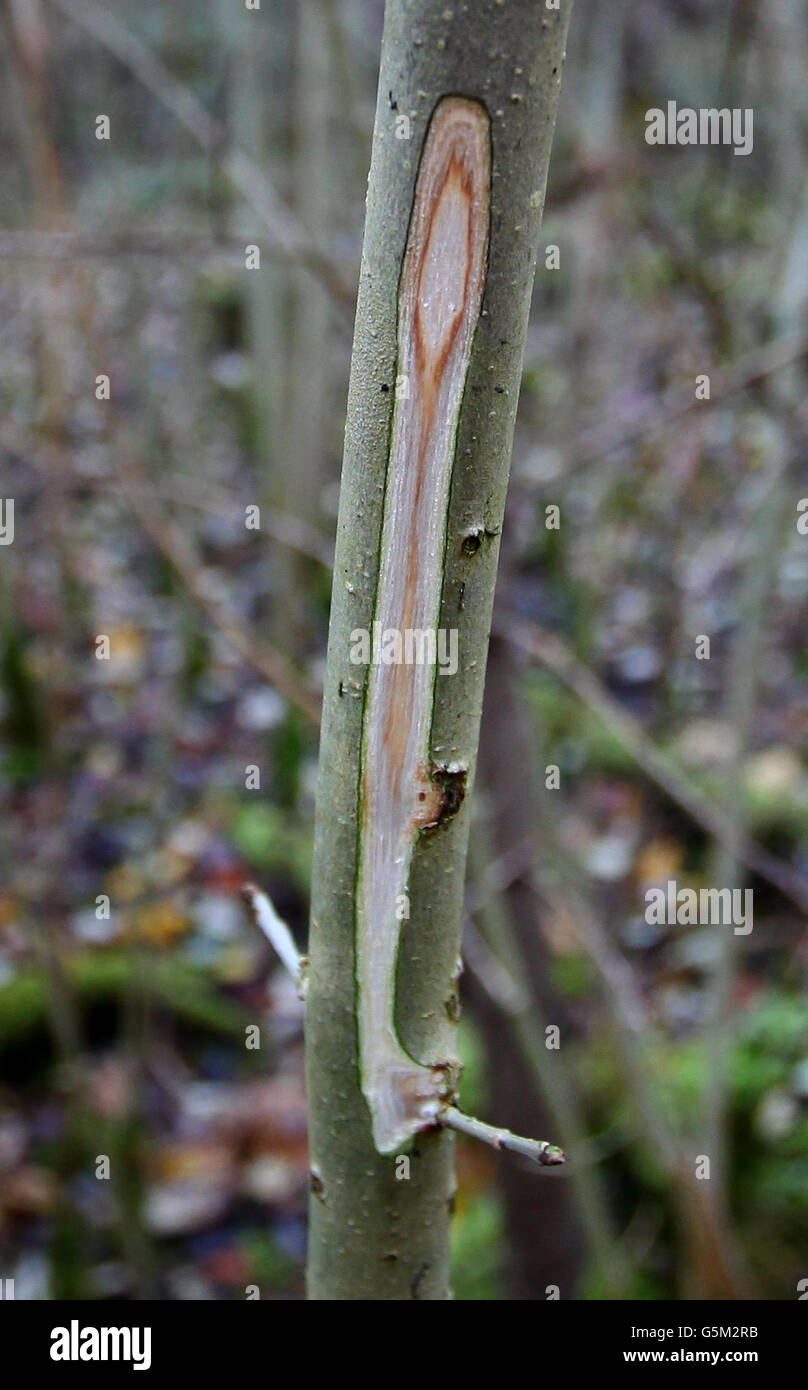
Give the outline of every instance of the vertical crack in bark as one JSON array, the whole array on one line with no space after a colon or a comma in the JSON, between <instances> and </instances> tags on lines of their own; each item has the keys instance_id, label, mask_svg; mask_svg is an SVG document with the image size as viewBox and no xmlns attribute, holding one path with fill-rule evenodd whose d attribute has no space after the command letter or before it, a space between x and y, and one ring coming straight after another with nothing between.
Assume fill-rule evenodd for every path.
<instances>
[{"instance_id":1,"label":"vertical crack in bark","mask_svg":"<svg viewBox=\"0 0 808 1390\"><path fill-rule=\"evenodd\" d=\"M456 431L486 274L490 188L490 136L488 115L478 102L450 96L436 106L423 148L399 290L398 335L399 380L405 379L395 403L386 489L375 616L381 631L434 631L439 619L446 523ZM431 1068L415 1062L400 1045L394 1024L395 976L400 925L395 906L407 889L413 850L421 828L440 823L445 810L446 789L433 773L429 749L435 674L432 663L371 664L362 735L361 820L356 908L357 989L362 1089L371 1111L375 1146L381 1154L393 1151L436 1118L440 1081Z\"/></svg>"}]
</instances>

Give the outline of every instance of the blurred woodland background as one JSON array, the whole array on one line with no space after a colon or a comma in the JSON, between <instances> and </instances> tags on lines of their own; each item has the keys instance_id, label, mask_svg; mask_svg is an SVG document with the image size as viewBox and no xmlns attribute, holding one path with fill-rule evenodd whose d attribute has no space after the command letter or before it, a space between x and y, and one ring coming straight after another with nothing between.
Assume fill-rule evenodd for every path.
<instances>
[{"instance_id":1,"label":"blurred woodland background","mask_svg":"<svg viewBox=\"0 0 808 1390\"><path fill-rule=\"evenodd\" d=\"M2 0L0 335L2 498L15 500L14 539L0 550L0 1274L16 1279L16 1297L225 1299L302 1297L307 1182L301 1003L238 897L246 879L262 885L305 945L317 731L350 345L382 23L382 0L208 0ZM463 997L464 1099L480 1117L565 1144L570 1164L542 1175L460 1140L453 1285L465 1299L632 1298L793 1297L808 1268L808 827L807 539L796 525L808 487L805 364L808 293L808 16L801 0L580 0L574 11L533 304L491 654L469 875ZM683 886L752 886L755 930L647 925L644 892L672 878ZM645 144L645 110L678 105L754 108L754 153ZM698 635L711 637L710 660L695 658ZM258 1024L261 1048L245 1048L245 1028ZM710 399L695 398L698 375L710 376ZM560 1050L545 1047L547 1026L560 1028ZM711 1157L710 1180L694 1177L702 1154Z\"/></svg>"}]
</instances>

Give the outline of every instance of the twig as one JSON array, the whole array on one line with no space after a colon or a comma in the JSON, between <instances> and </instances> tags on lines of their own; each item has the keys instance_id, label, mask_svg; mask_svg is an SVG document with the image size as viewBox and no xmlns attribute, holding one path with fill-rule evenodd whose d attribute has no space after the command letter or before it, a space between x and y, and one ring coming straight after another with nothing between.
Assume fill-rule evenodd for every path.
<instances>
[{"instance_id":1,"label":"twig","mask_svg":"<svg viewBox=\"0 0 808 1390\"><path fill-rule=\"evenodd\" d=\"M566 1162L566 1155L562 1149L545 1141L537 1141L520 1137L505 1129L499 1129L467 1115L452 1106L447 1106L440 1113L438 1123L487 1144L495 1149L513 1152L528 1158L540 1166L557 1166Z\"/></svg>"},{"instance_id":2,"label":"twig","mask_svg":"<svg viewBox=\"0 0 808 1390\"><path fill-rule=\"evenodd\" d=\"M245 884L241 891L242 896L252 911L254 921L270 942L297 988L301 998L305 998L305 977L307 958L299 952L288 926L278 915L268 896L252 884Z\"/></svg>"}]
</instances>

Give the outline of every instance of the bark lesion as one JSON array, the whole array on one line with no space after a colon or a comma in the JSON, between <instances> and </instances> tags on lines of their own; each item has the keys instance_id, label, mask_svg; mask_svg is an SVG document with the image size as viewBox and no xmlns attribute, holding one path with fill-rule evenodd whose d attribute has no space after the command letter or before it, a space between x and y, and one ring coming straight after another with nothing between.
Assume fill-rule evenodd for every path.
<instances>
[{"instance_id":1,"label":"bark lesion","mask_svg":"<svg viewBox=\"0 0 808 1390\"><path fill-rule=\"evenodd\" d=\"M447 521L457 426L486 277L490 194L490 123L483 105L465 98L448 96L437 104L423 148L399 287L398 368L409 388L395 399L389 447L374 616L383 631L436 633L444 578ZM394 1020L396 960L401 926L395 905L406 893L414 850L422 833L438 831L458 813L465 791L466 768L458 764L438 765L429 756L435 692L432 666L422 661L372 664L368 675L361 742L360 823L356 901L357 1014L362 1088L371 1113L377 1152L389 1153L435 1122L446 1097L431 1068L411 1058L398 1040Z\"/></svg>"},{"instance_id":2,"label":"bark lesion","mask_svg":"<svg viewBox=\"0 0 808 1390\"><path fill-rule=\"evenodd\" d=\"M422 799L424 804L416 815L415 821L420 831L427 832L436 830L448 824L457 814L465 797L468 771L466 767L458 764L441 764L431 763L428 781L430 790L419 792L419 803Z\"/></svg>"}]
</instances>

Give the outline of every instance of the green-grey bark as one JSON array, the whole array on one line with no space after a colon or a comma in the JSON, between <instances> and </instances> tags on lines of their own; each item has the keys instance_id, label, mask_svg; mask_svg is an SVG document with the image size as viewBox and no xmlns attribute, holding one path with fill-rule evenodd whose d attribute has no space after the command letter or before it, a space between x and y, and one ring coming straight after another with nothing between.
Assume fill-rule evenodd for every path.
<instances>
[{"instance_id":1,"label":"green-grey bark","mask_svg":"<svg viewBox=\"0 0 808 1390\"><path fill-rule=\"evenodd\" d=\"M421 148L433 111L442 97L455 94L482 102L491 121L492 160L489 264L457 434L447 532L440 626L459 630L460 667L453 677L436 680L432 756L436 763L459 762L468 768L467 794L473 781L492 602L540 220L563 63L570 0L553 9L538 0L474 0L461 5L430 0L389 0L386 12L347 419L318 786L307 1019L307 1065L312 1163L309 1293L313 1299L441 1299L449 1296L448 1225L454 1182L451 1136L443 1130L420 1134L410 1153L410 1177L396 1180L397 1159L377 1156L358 1075L355 1006L354 939L360 749L366 669L349 663L349 633L372 625L397 362L397 293ZM398 960L396 1031L407 1051L424 1063L455 1054L457 966L469 809L467 796L457 815L417 844L410 881L410 919L403 924ZM396 117L410 117L410 139L396 139Z\"/></svg>"}]
</instances>

